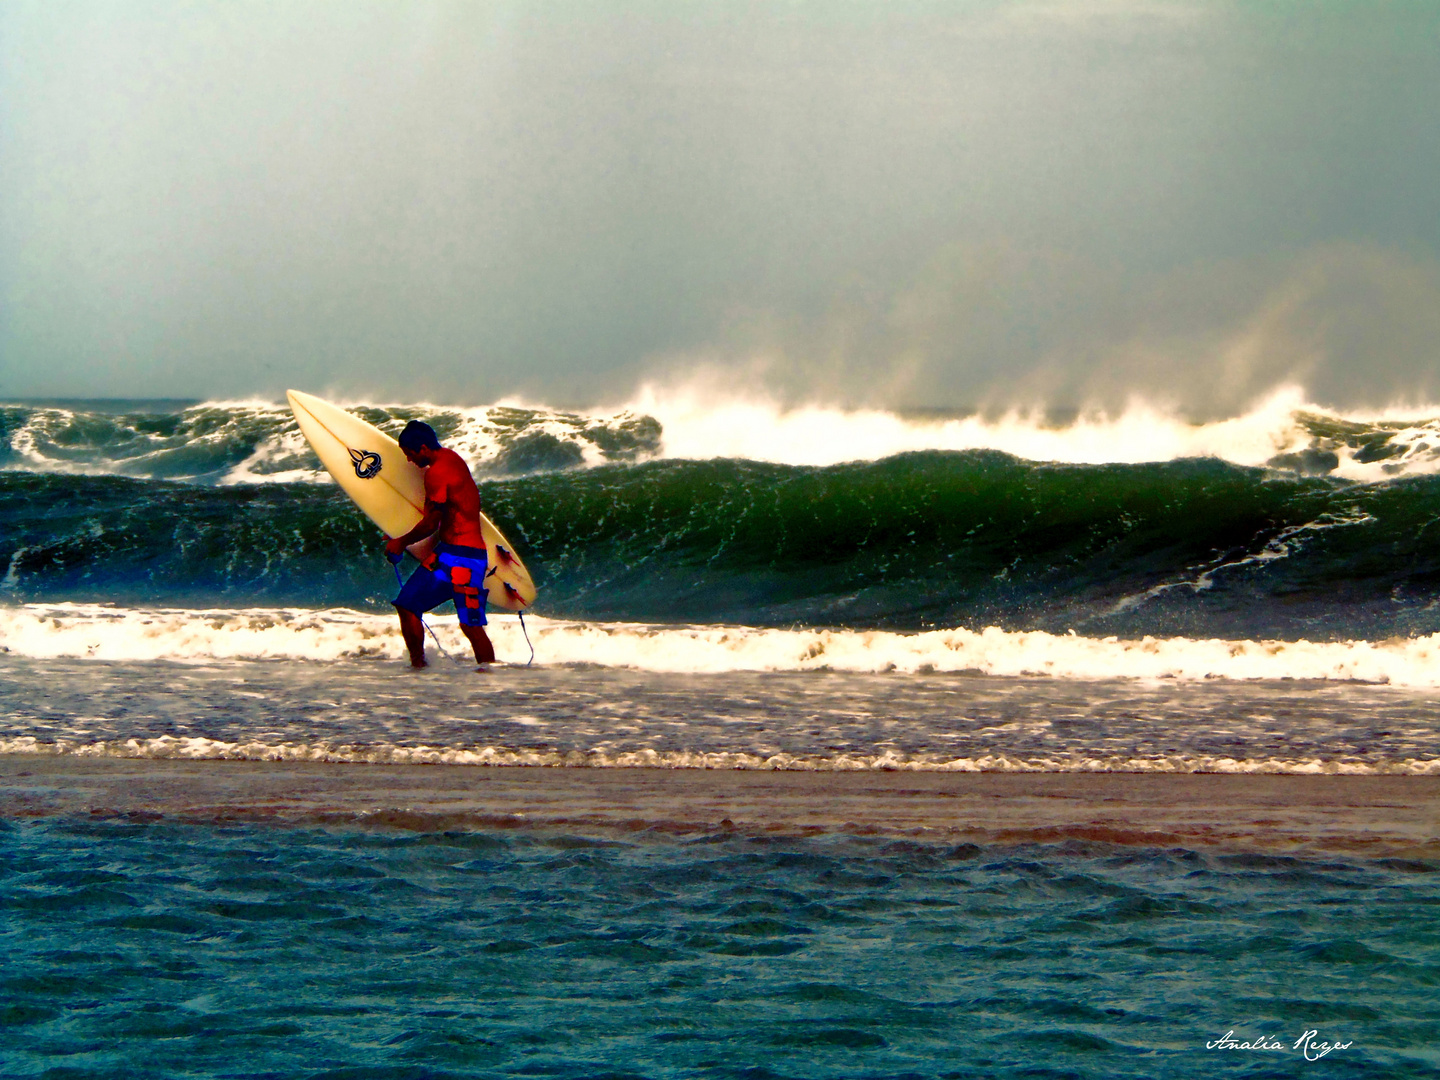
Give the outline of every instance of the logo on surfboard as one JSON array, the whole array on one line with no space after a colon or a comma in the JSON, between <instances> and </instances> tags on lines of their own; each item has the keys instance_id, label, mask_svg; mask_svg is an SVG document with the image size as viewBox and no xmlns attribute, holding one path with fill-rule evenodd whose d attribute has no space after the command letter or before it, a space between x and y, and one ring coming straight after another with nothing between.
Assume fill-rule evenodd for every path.
<instances>
[{"instance_id":1,"label":"logo on surfboard","mask_svg":"<svg viewBox=\"0 0 1440 1080\"><path fill-rule=\"evenodd\" d=\"M347 448L353 463L356 476L361 479L366 480L373 478L380 473L382 466L382 458L374 452L357 450L352 448Z\"/></svg>"}]
</instances>

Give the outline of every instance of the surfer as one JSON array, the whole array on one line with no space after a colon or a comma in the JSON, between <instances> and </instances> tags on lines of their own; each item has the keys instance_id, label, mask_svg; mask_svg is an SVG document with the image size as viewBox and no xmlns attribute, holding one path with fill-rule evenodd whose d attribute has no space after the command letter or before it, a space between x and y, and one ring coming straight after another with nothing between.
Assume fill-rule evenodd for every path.
<instances>
[{"instance_id":1,"label":"surfer","mask_svg":"<svg viewBox=\"0 0 1440 1080\"><path fill-rule=\"evenodd\" d=\"M396 562L408 546L438 532L438 543L431 558L414 571L393 602L399 615L402 634L414 668L426 667L423 614L453 599L461 629L471 644L478 665L495 662L495 652L486 631L486 588L487 552L480 524L481 502L479 491L466 463L456 452L442 447L434 430L424 422L410 421L397 440L408 461L423 470L426 502L423 520L402 536L386 539L386 555Z\"/></svg>"}]
</instances>

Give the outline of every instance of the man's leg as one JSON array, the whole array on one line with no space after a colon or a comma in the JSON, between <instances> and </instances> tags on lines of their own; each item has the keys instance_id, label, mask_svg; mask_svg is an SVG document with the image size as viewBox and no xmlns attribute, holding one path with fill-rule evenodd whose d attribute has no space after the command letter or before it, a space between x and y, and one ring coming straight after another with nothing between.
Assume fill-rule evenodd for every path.
<instances>
[{"instance_id":1,"label":"man's leg","mask_svg":"<svg viewBox=\"0 0 1440 1080\"><path fill-rule=\"evenodd\" d=\"M424 629L421 616L409 610L397 607L402 635L409 653L412 667L417 669L428 666L424 652Z\"/></svg>"},{"instance_id":2,"label":"man's leg","mask_svg":"<svg viewBox=\"0 0 1440 1080\"><path fill-rule=\"evenodd\" d=\"M402 634L409 653L412 667L423 668L427 666L424 644L424 626L421 613L430 610L451 598L451 588L449 582L439 578L430 570L421 565L415 569L393 602L398 612Z\"/></svg>"},{"instance_id":3,"label":"man's leg","mask_svg":"<svg viewBox=\"0 0 1440 1080\"><path fill-rule=\"evenodd\" d=\"M470 626L462 623L461 628L472 646L477 664L495 663L496 658L493 646L483 625Z\"/></svg>"}]
</instances>

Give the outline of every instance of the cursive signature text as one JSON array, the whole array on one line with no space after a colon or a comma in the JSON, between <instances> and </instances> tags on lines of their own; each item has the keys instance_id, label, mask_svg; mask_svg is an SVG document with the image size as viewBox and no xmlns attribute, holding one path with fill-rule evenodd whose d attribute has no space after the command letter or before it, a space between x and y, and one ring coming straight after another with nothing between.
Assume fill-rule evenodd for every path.
<instances>
[{"instance_id":1,"label":"cursive signature text","mask_svg":"<svg viewBox=\"0 0 1440 1080\"><path fill-rule=\"evenodd\" d=\"M1239 1041L1234 1038L1234 1032L1232 1029L1219 1039L1206 1042L1206 1049L1241 1050L1263 1050L1284 1051L1285 1045L1265 1035L1253 1040Z\"/></svg>"},{"instance_id":2,"label":"cursive signature text","mask_svg":"<svg viewBox=\"0 0 1440 1080\"><path fill-rule=\"evenodd\" d=\"M1292 1049L1300 1049L1308 1061L1318 1060L1333 1051L1347 1049L1352 1045L1353 1041L1342 1043L1338 1042L1332 1043L1319 1040L1317 1030L1307 1030L1296 1041Z\"/></svg>"},{"instance_id":3,"label":"cursive signature text","mask_svg":"<svg viewBox=\"0 0 1440 1080\"><path fill-rule=\"evenodd\" d=\"M1264 1035L1251 1039L1237 1039L1233 1029L1218 1039L1205 1042L1206 1049L1238 1051L1300 1051L1307 1061L1316 1061L1333 1051L1348 1049L1354 1042L1329 1042L1321 1039L1316 1029L1306 1030L1288 1049L1285 1043L1273 1037Z\"/></svg>"}]
</instances>

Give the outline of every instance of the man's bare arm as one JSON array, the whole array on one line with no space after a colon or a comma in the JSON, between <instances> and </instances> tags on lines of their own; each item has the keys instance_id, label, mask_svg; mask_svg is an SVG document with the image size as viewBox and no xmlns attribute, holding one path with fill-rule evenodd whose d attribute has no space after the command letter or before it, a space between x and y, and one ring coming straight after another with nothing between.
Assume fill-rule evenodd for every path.
<instances>
[{"instance_id":1,"label":"man's bare arm","mask_svg":"<svg viewBox=\"0 0 1440 1080\"><path fill-rule=\"evenodd\" d=\"M425 515L417 525L402 536L388 539L386 545L386 552L393 556L401 553L410 545L431 535L440 527L443 513L443 504L431 502L427 502Z\"/></svg>"}]
</instances>

